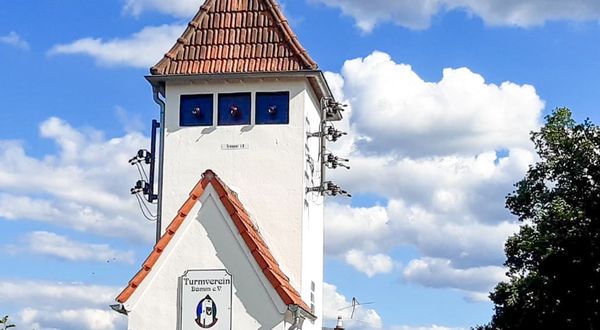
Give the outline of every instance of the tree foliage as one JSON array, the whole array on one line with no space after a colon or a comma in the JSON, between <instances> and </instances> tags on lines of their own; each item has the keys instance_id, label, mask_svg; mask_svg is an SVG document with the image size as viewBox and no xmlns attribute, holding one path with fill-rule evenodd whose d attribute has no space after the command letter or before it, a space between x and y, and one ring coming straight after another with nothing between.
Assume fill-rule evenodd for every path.
<instances>
[{"instance_id":1,"label":"tree foliage","mask_svg":"<svg viewBox=\"0 0 600 330\"><path fill-rule=\"evenodd\" d=\"M0 328L1 330L5 330L16 327L15 326L15 325L9 322L9 317L7 316L3 316L5 317L0 318Z\"/></svg>"},{"instance_id":2,"label":"tree foliage","mask_svg":"<svg viewBox=\"0 0 600 330\"><path fill-rule=\"evenodd\" d=\"M574 121L569 110L562 108L554 111L540 131L531 134L540 160L530 167L525 177L515 185L516 190L507 197L506 206L523 223L520 231L508 239L505 246L508 281L500 283L490 295L495 307L495 313L490 324L477 328L502 330L523 329L600 329L600 128L587 120L579 125Z\"/></svg>"}]
</instances>

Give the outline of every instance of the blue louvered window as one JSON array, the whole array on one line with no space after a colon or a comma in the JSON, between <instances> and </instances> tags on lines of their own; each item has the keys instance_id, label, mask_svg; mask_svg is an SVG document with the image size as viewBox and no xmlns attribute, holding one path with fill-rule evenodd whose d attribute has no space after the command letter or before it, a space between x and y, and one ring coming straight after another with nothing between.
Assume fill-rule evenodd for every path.
<instances>
[{"instance_id":1,"label":"blue louvered window","mask_svg":"<svg viewBox=\"0 0 600 330\"><path fill-rule=\"evenodd\" d=\"M201 95L181 95L180 100L180 126L184 127L197 126L213 126L213 94L203 94Z\"/></svg>"},{"instance_id":2,"label":"blue louvered window","mask_svg":"<svg viewBox=\"0 0 600 330\"><path fill-rule=\"evenodd\" d=\"M220 94L218 98L219 103L218 108L219 108L218 115L218 125L251 125L251 93L233 93L231 94Z\"/></svg>"},{"instance_id":3,"label":"blue louvered window","mask_svg":"<svg viewBox=\"0 0 600 330\"><path fill-rule=\"evenodd\" d=\"M289 124L289 112L290 92L261 92L256 94L256 124Z\"/></svg>"}]
</instances>

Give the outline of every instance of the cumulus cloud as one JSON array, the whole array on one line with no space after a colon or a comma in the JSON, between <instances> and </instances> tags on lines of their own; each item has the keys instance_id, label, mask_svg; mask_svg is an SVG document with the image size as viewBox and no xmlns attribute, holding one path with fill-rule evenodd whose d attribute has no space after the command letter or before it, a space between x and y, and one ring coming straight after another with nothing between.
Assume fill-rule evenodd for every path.
<instances>
[{"instance_id":1,"label":"cumulus cloud","mask_svg":"<svg viewBox=\"0 0 600 330\"><path fill-rule=\"evenodd\" d=\"M148 145L148 139L140 133L129 133L121 137L106 139L101 132L90 129L76 129L59 118L51 118L40 125L40 135L55 142L58 147L58 152L36 157L28 155L22 144L14 141L0 141L0 188L3 192L0 196L0 220L25 221L42 221L80 231L113 237L121 237L133 240L151 242L153 235L152 225L142 218L137 209L136 202L129 193L129 188L138 179L136 173L128 164L128 160L139 148Z\"/></svg>"},{"instance_id":2,"label":"cumulus cloud","mask_svg":"<svg viewBox=\"0 0 600 330\"><path fill-rule=\"evenodd\" d=\"M184 30L185 26L179 25L163 25L155 27L147 27L136 33L126 38L117 38L108 40L104 40L99 38L83 38L67 44L61 44L53 46L48 53L51 55L83 55L91 57L95 59L97 64L105 66L123 66L139 68L148 68L157 63L181 35ZM163 2L162 3L171 5L171 2Z\"/></svg>"},{"instance_id":3,"label":"cumulus cloud","mask_svg":"<svg viewBox=\"0 0 600 330\"><path fill-rule=\"evenodd\" d=\"M30 47L29 43L22 38L19 34L14 31L10 31L7 35L0 36L0 44L4 44L18 48L26 50L30 48Z\"/></svg>"},{"instance_id":4,"label":"cumulus cloud","mask_svg":"<svg viewBox=\"0 0 600 330\"><path fill-rule=\"evenodd\" d=\"M352 305L352 302L348 300L345 296L338 292L336 286L328 283L323 283L323 303L324 301L323 311L324 325L330 324L333 328L338 317L342 317L344 321L344 326L358 330L369 330L382 329L383 326L381 317L379 315L374 309L362 307L362 306L355 309L354 317L351 320L352 309L346 308Z\"/></svg>"},{"instance_id":5,"label":"cumulus cloud","mask_svg":"<svg viewBox=\"0 0 600 330\"><path fill-rule=\"evenodd\" d=\"M394 326L389 329L392 330L466 330L463 328L448 327L436 325L432 325L430 326Z\"/></svg>"},{"instance_id":6,"label":"cumulus cloud","mask_svg":"<svg viewBox=\"0 0 600 330\"><path fill-rule=\"evenodd\" d=\"M155 11L183 18L188 17L196 13L205 0L173 0L169 1L157 0L126 0L124 7L124 12L137 16L146 11Z\"/></svg>"},{"instance_id":7,"label":"cumulus cloud","mask_svg":"<svg viewBox=\"0 0 600 330\"><path fill-rule=\"evenodd\" d=\"M108 244L92 244L76 241L64 236L49 232L42 231L38 231L29 234L21 240L20 244L9 246L9 251L16 253L24 252L57 258L68 261L77 262L83 261L102 262L120 262L132 264L134 260L134 255L133 251L122 251L111 248Z\"/></svg>"},{"instance_id":8,"label":"cumulus cloud","mask_svg":"<svg viewBox=\"0 0 600 330\"><path fill-rule=\"evenodd\" d=\"M498 266L473 267L464 269L456 268L449 259L422 258L413 260L404 268L403 275L405 279L417 283L430 287L439 288L451 288L474 293L473 298L480 297L477 293L488 292L493 288L495 283L506 280L505 268Z\"/></svg>"},{"instance_id":9,"label":"cumulus cloud","mask_svg":"<svg viewBox=\"0 0 600 330\"><path fill-rule=\"evenodd\" d=\"M409 28L416 29L423 29L429 27L432 15L439 10L439 0L433 0L416 1L408 0L398 0L394 1L382 0L360 1L362 0L311 0L309 1L323 3L331 7L339 8L343 14L353 17L356 21L357 26L364 31L371 31L378 23L390 21Z\"/></svg>"},{"instance_id":10,"label":"cumulus cloud","mask_svg":"<svg viewBox=\"0 0 600 330\"><path fill-rule=\"evenodd\" d=\"M22 329L33 329L88 330L114 330L126 327L126 322L123 316L107 308L121 288L114 287L76 284L57 283L38 281L0 281L0 303L8 304L19 311L13 321Z\"/></svg>"},{"instance_id":11,"label":"cumulus cloud","mask_svg":"<svg viewBox=\"0 0 600 330\"><path fill-rule=\"evenodd\" d=\"M369 276L390 271L390 264L406 264L399 273L403 280L430 287L460 290L469 300L480 300L503 277L504 269L500 266L504 260L503 247L507 237L518 230L518 224L504 208L504 197L536 158L528 134L539 127L544 104L532 86L506 82L499 85L487 83L482 76L467 69L447 69L439 82L425 82L406 64L395 63L387 54L376 52L367 57L347 61L340 74L328 73L327 78L338 99L347 101L350 105L347 111L348 122L339 126L351 133L346 141L330 147L335 154L351 159L352 171L339 170L329 174L332 179L355 194L381 197L380 205L361 207L332 203L326 206L325 239L326 254L342 260ZM407 246L414 247L421 256L413 260L392 260L392 251Z\"/></svg>"},{"instance_id":12,"label":"cumulus cloud","mask_svg":"<svg viewBox=\"0 0 600 330\"><path fill-rule=\"evenodd\" d=\"M548 21L566 20L577 21L582 21L589 20L596 21L600 20L600 3L593 0L586 0L565 2L548 0L528 0L524 1L516 0L505 1L499 0L489 0L485 1L475 0L443 0L442 2L450 9L462 9L481 17L486 23L494 25L505 25L525 27L539 25L541 25Z\"/></svg>"},{"instance_id":13,"label":"cumulus cloud","mask_svg":"<svg viewBox=\"0 0 600 330\"><path fill-rule=\"evenodd\" d=\"M98 307L106 307L106 304L113 302L114 298L119 293L121 288L116 287L93 285L87 285L75 283L63 283L39 281L4 281L0 280L0 302L5 303L11 303L15 305L26 305L35 304L40 308L45 308L50 307L60 301L62 306L68 308L75 308L79 306ZM30 289L35 287L35 291Z\"/></svg>"},{"instance_id":14,"label":"cumulus cloud","mask_svg":"<svg viewBox=\"0 0 600 330\"><path fill-rule=\"evenodd\" d=\"M393 151L399 155L417 156L428 155L476 154L486 151L504 148L521 148L529 146L529 132L539 126L539 117L544 105L537 95L533 86L505 82L500 85L486 83L482 76L464 68L444 70L442 79L438 82L426 82L417 75L409 65L395 63L387 53L375 52L369 56L348 61L344 65L342 75L351 79L345 79L344 92L353 106L353 122L357 130L368 137L364 150L372 152L383 151Z\"/></svg>"},{"instance_id":15,"label":"cumulus cloud","mask_svg":"<svg viewBox=\"0 0 600 330\"><path fill-rule=\"evenodd\" d=\"M328 6L340 9L343 14L353 17L356 21L357 26L364 31L371 31L377 24L389 22L412 29L424 29L430 26L432 17L454 10L460 10L479 17L488 24L493 25L526 27L544 24L548 21L569 20L573 21L600 20L600 4L593 0L585 0L573 2L546 0L428 0L421 1L401 0L392 1L380 0L365 1L355 0L311 0L309 1L322 3Z\"/></svg>"},{"instance_id":16,"label":"cumulus cloud","mask_svg":"<svg viewBox=\"0 0 600 330\"><path fill-rule=\"evenodd\" d=\"M20 312L18 316L20 320L19 323L22 328L28 328L50 330L113 330L122 329L127 326L124 317L113 311L100 309L92 309L86 308L62 310L57 311L50 309L43 310L32 308L25 308Z\"/></svg>"},{"instance_id":17,"label":"cumulus cloud","mask_svg":"<svg viewBox=\"0 0 600 330\"><path fill-rule=\"evenodd\" d=\"M356 269L367 274L368 277L372 277L378 274L388 273L392 271L394 267L393 259L389 255L382 254L366 255L363 251L357 250L349 250L344 256L345 261Z\"/></svg>"}]
</instances>

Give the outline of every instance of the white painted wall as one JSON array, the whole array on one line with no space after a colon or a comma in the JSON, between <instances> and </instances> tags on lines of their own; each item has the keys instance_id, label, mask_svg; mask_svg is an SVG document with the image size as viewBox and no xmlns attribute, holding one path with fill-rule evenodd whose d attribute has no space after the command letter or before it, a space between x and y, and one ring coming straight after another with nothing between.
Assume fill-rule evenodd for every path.
<instances>
[{"instance_id":1,"label":"white painted wall","mask_svg":"<svg viewBox=\"0 0 600 330\"><path fill-rule=\"evenodd\" d=\"M315 313L319 317L314 322L305 322L304 329L308 329L308 323L316 329L322 329L322 304L323 260L323 243L324 199L319 193L310 193L305 195L302 248L302 288L301 293L304 300L310 306L314 301ZM309 138L306 140L304 169L305 173L305 186L310 187L319 186L321 178L320 156L320 138ZM305 129L306 133L318 132L320 128L320 103L309 91L305 105ZM311 290L314 282L315 291ZM315 296L312 300L311 292Z\"/></svg>"},{"instance_id":2,"label":"white painted wall","mask_svg":"<svg viewBox=\"0 0 600 330\"><path fill-rule=\"evenodd\" d=\"M128 330L175 330L178 316L177 302L178 280L187 270L208 269L227 269L233 278L232 329L286 330L290 327L289 318L285 321L287 309L256 263L215 193L210 185L201 202L196 205L161 256L156 265L125 305L126 310L130 311L128 317Z\"/></svg>"},{"instance_id":3,"label":"white painted wall","mask_svg":"<svg viewBox=\"0 0 600 330\"><path fill-rule=\"evenodd\" d=\"M228 185L239 194L240 199L259 227L262 235L294 287L299 291L307 305L311 303L311 282L315 282L315 314L319 318L313 323L306 321L303 329L321 329L323 264L323 198L316 194L305 194L306 188L318 185L320 181L319 138L306 138L306 133L319 131L319 103L304 78L284 78L286 79L219 81L184 83L169 82L166 87L166 128L162 204L163 232L205 170L212 169ZM252 92L252 107L255 103L255 92L269 92L290 91L290 125L216 126L218 93ZM214 127L179 127L180 95L214 93ZM243 150L221 150L221 144L248 144L250 148ZM308 154L314 160L315 173L311 172L307 162ZM254 124L254 108L252 120Z\"/></svg>"}]
</instances>

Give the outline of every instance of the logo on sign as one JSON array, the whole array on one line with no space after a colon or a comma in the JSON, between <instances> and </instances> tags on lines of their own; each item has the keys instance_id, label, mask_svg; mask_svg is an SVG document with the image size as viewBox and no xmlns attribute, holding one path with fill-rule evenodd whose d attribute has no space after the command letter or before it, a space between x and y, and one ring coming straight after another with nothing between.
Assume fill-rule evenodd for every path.
<instances>
[{"instance_id":1,"label":"logo on sign","mask_svg":"<svg viewBox=\"0 0 600 330\"><path fill-rule=\"evenodd\" d=\"M179 284L178 321L177 330L191 330L195 329L200 330L204 329L215 330L232 330L232 291L233 285L232 276L225 270L188 270L179 279Z\"/></svg>"},{"instance_id":2,"label":"logo on sign","mask_svg":"<svg viewBox=\"0 0 600 330\"><path fill-rule=\"evenodd\" d=\"M207 296L198 303L197 309L197 313L196 323L202 328L212 328L216 324L218 320L217 315L217 305L208 294Z\"/></svg>"}]
</instances>

